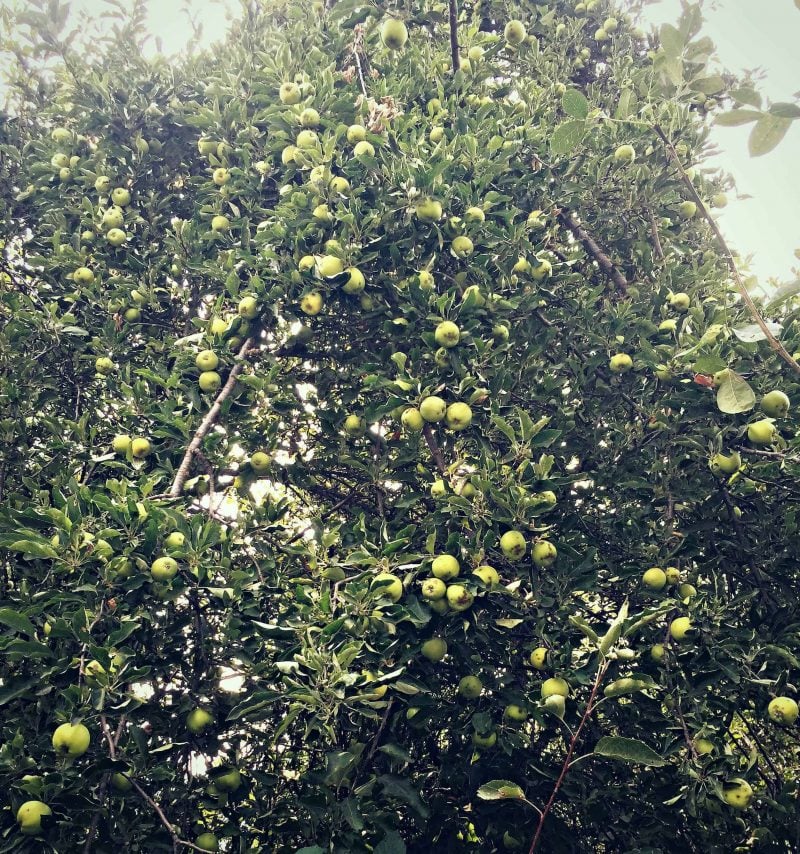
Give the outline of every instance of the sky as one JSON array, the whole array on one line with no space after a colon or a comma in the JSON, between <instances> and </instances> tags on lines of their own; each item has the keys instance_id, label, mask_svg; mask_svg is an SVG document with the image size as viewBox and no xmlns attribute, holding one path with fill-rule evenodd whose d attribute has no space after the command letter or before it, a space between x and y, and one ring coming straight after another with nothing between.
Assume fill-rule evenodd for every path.
<instances>
[{"instance_id":1,"label":"sky","mask_svg":"<svg viewBox=\"0 0 800 854\"><path fill-rule=\"evenodd\" d=\"M721 151L709 165L720 167L735 177L740 199L730 193L730 204L720 215L720 223L725 236L742 257L752 256L752 270L763 284L771 277L785 282L797 278L798 262L793 253L800 243L800 121L796 123L776 150L760 158L750 158L746 145L751 126L713 129L712 140ZM762 93L772 101L789 101L800 88L800 62L797 51L800 44L800 11L793 0L705 0L705 31L716 43L720 67L733 71L763 69ZM150 32L159 34L163 51L169 55L184 50L192 36L185 9L204 24L201 47L225 32L227 9L240 9L238 0L147 0ZM682 0L647 0L643 21L644 28L678 21ZM73 14L80 12L96 13L104 7L102 0L72 0ZM0 0L1 8L13 0Z\"/></svg>"}]
</instances>

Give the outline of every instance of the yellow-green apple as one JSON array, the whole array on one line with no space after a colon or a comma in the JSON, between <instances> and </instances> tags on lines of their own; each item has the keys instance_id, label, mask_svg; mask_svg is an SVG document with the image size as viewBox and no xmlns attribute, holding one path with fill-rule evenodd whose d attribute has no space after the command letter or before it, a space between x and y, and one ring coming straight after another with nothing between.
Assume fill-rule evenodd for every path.
<instances>
[{"instance_id":1,"label":"yellow-green apple","mask_svg":"<svg viewBox=\"0 0 800 854\"><path fill-rule=\"evenodd\" d=\"M164 542L165 548L172 550L183 548L186 539L184 534L179 531L173 531L165 538Z\"/></svg>"},{"instance_id":2,"label":"yellow-green apple","mask_svg":"<svg viewBox=\"0 0 800 854\"><path fill-rule=\"evenodd\" d=\"M250 458L250 465L253 470L258 473L262 473L268 470L272 461L270 455L262 451L255 451Z\"/></svg>"},{"instance_id":3,"label":"yellow-green apple","mask_svg":"<svg viewBox=\"0 0 800 854\"><path fill-rule=\"evenodd\" d=\"M522 722L526 720L528 716L527 710L523 707L516 704L508 704L504 710L504 717L507 721L516 722Z\"/></svg>"},{"instance_id":4,"label":"yellow-green apple","mask_svg":"<svg viewBox=\"0 0 800 854\"><path fill-rule=\"evenodd\" d=\"M446 595L447 601L450 607L455 611L463 611L468 609L472 604L474 600L473 594L463 586L459 584L447 586Z\"/></svg>"},{"instance_id":5,"label":"yellow-green apple","mask_svg":"<svg viewBox=\"0 0 800 854\"><path fill-rule=\"evenodd\" d=\"M186 727L191 733L196 735L200 734L213 724L214 718L212 714L205 708L199 707L190 711L186 719Z\"/></svg>"},{"instance_id":6,"label":"yellow-green apple","mask_svg":"<svg viewBox=\"0 0 800 854\"><path fill-rule=\"evenodd\" d=\"M350 267L345 271L349 274L349 278L342 287L343 291L348 294L357 294L362 292L365 287L365 278L362 272L357 267Z\"/></svg>"},{"instance_id":7,"label":"yellow-green apple","mask_svg":"<svg viewBox=\"0 0 800 854\"><path fill-rule=\"evenodd\" d=\"M520 20L512 19L505 24L504 33L505 41L510 45L515 46L519 46L525 39L527 35L526 29L524 25Z\"/></svg>"},{"instance_id":8,"label":"yellow-green apple","mask_svg":"<svg viewBox=\"0 0 800 854\"><path fill-rule=\"evenodd\" d=\"M349 414L344 421L344 430L347 435L353 437L359 437L364 435L366 431L366 423L364 419L359 416L354 414Z\"/></svg>"},{"instance_id":9,"label":"yellow-green apple","mask_svg":"<svg viewBox=\"0 0 800 854\"><path fill-rule=\"evenodd\" d=\"M386 47L392 50L401 50L406 43L408 38L408 31L405 24L401 20L394 18L388 18L382 25L380 31L380 36L382 41Z\"/></svg>"},{"instance_id":10,"label":"yellow-green apple","mask_svg":"<svg viewBox=\"0 0 800 854\"><path fill-rule=\"evenodd\" d=\"M769 716L772 721L785 726L790 726L794 724L798 717L799 711L797 702L792 698L784 696L779 696L770 701L768 708L768 712Z\"/></svg>"},{"instance_id":11,"label":"yellow-green apple","mask_svg":"<svg viewBox=\"0 0 800 854\"><path fill-rule=\"evenodd\" d=\"M477 676L472 675L468 675L461 678L458 687L458 693L462 696L469 699L475 699L479 697L482 692L483 687L481 681Z\"/></svg>"},{"instance_id":12,"label":"yellow-green apple","mask_svg":"<svg viewBox=\"0 0 800 854\"><path fill-rule=\"evenodd\" d=\"M169 556L162 556L155 559L151 564L150 571L153 578L158 581L166 581L174 578L177 573L179 568L176 560Z\"/></svg>"},{"instance_id":13,"label":"yellow-green apple","mask_svg":"<svg viewBox=\"0 0 800 854\"><path fill-rule=\"evenodd\" d=\"M754 796L753 789L747 781L741 778L735 778L723 783L722 792L722 798L725 803L737 810L744 810L749 806Z\"/></svg>"},{"instance_id":14,"label":"yellow-green apple","mask_svg":"<svg viewBox=\"0 0 800 854\"><path fill-rule=\"evenodd\" d=\"M434 334L434 338L437 345L448 348L456 346L460 339L460 331L458 326L451 321L446 320L438 324Z\"/></svg>"},{"instance_id":15,"label":"yellow-green apple","mask_svg":"<svg viewBox=\"0 0 800 854\"><path fill-rule=\"evenodd\" d=\"M553 565L557 557L557 548L552 542L545 540L540 540L533 545L531 554L533 562L537 566L547 568Z\"/></svg>"},{"instance_id":16,"label":"yellow-green apple","mask_svg":"<svg viewBox=\"0 0 800 854\"><path fill-rule=\"evenodd\" d=\"M415 207L415 212L418 219L424 222L435 222L441 219L443 211L442 206L439 202L433 199L426 199L417 203Z\"/></svg>"},{"instance_id":17,"label":"yellow-green apple","mask_svg":"<svg viewBox=\"0 0 800 854\"><path fill-rule=\"evenodd\" d=\"M541 688L541 695L542 699L546 699L551 696L556 695L566 698L569 696L569 685L563 678L557 677L553 677L543 681Z\"/></svg>"},{"instance_id":18,"label":"yellow-green apple","mask_svg":"<svg viewBox=\"0 0 800 854\"><path fill-rule=\"evenodd\" d=\"M83 723L64 723L57 727L52 736L52 745L58 754L74 758L81 756L87 752L90 744L90 734L88 729Z\"/></svg>"},{"instance_id":19,"label":"yellow-green apple","mask_svg":"<svg viewBox=\"0 0 800 854\"><path fill-rule=\"evenodd\" d=\"M148 456L151 452L151 444L148 439L141 437L136 437L131 441L130 448L132 456L137 459L141 459Z\"/></svg>"},{"instance_id":20,"label":"yellow-green apple","mask_svg":"<svg viewBox=\"0 0 800 854\"><path fill-rule=\"evenodd\" d=\"M611 357L609 364L609 369L614 373L622 373L631 369L633 365L633 361L629 355L625 353L618 353Z\"/></svg>"},{"instance_id":21,"label":"yellow-green apple","mask_svg":"<svg viewBox=\"0 0 800 854\"><path fill-rule=\"evenodd\" d=\"M348 127L347 134L347 141L353 144L366 140L366 128L362 125L355 124Z\"/></svg>"},{"instance_id":22,"label":"yellow-green apple","mask_svg":"<svg viewBox=\"0 0 800 854\"><path fill-rule=\"evenodd\" d=\"M477 567L472 573L477 576L483 581L485 585L491 589L492 589L500 585L500 578L496 569L489 565L484 564Z\"/></svg>"},{"instance_id":23,"label":"yellow-green apple","mask_svg":"<svg viewBox=\"0 0 800 854\"><path fill-rule=\"evenodd\" d=\"M421 654L427 659L432 662L439 662L444 658L447 652L447 644L445 640L439 637L435 637L423 642L421 649Z\"/></svg>"},{"instance_id":24,"label":"yellow-green apple","mask_svg":"<svg viewBox=\"0 0 800 854\"><path fill-rule=\"evenodd\" d=\"M468 404L461 402L456 402L449 405L446 410L445 417L446 426L453 431L458 432L466 429L470 425L472 418L472 410Z\"/></svg>"},{"instance_id":25,"label":"yellow-green apple","mask_svg":"<svg viewBox=\"0 0 800 854\"><path fill-rule=\"evenodd\" d=\"M249 321L256 318L259 312L258 300L252 296L245 296L239 301L238 308L238 314Z\"/></svg>"},{"instance_id":26,"label":"yellow-green apple","mask_svg":"<svg viewBox=\"0 0 800 854\"><path fill-rule=\"evenodd\" d=\"M765 414L771 417L778 418L786 417L790 404L789 397L782 391L778 390L773 390L768 393L762 398L761 407Z\"/></svg>"},{"instance_id":27,"label":"yellow-green apple","mask_svg":"<svg viewBox=\"0 0 800 854\"><path fill-rule=\"evenodd\" d=\"M198 353L195 360L196 367L203 371L215 371L219 364L219 359L215 352L207 349L208 350L203 350Z\"/></svg>"},{"instance_id":28,"label":"yellow-green apple","mask_svg":"<svg viewBox=\"0 0 800 854\"><path fill-rule=\"evenodd\" d=\"M755 445L765 445L773 443L775 440L777 431L775 426L770 420L762 419L748 425L747 433L749 441Z\"/></svg>"},{"instance_id":29,"label":"yellow-green apple","mask_svg":"<svg viewBox=\"0 0 800 854\"><path fill-rule=\"evenodd\" d=\"M294 105L299 103L301 99L301 91L299 86L293 82L284 82L279 88L279 98L282 103L288 105Z\"/></svg>"},{"instance_id":30,"label":"yellow-green apple","mask_svg":"<svg viewBox=\"0 0 800 854\"><path fill-rule=\"evenodd\" d=\"M22 834L32 836L41 833L42 829L42 817L52 815L52 809L45 803L38 800L30 800L23 803L16 812L16 820Z\"/></svg>"},{"instance_id":31,"label":"yellow-green apple","mask_svg":"<svg viewBox=\"0 0 800 854\"><path fill-rule=\"evenodd\" d=\"M677 641L680 642L684 641L689 633L693 628L693 627L690 617L682 616L672 620L669 627L669 632L672 638Z\"/></svg>"},{"instance_id":32,"label":"yellow-green apple","mask_svg":"<svg viewBox=\"0 0 800 854\"><path fill-rule=\"evenodd\" d=\"M401 580L396 576L387 572L381 572L376 575L371 583L371 588L382 596L390 599L394 602L398 602L401 598L403 594L403 585Z\"/></svg>"},{"instance_id":33,"label":"yellow-green apple","mask_svg":"<svg viewBox=\"0 0 800 854\"><path fill-rule=\"evenodd\" d=\"M440 421L445 417L447 409L447 404L441 397L435 396L428 396L422 400L419 409L421 415L424 420L428 422L436 422Z\"/></svg>"},{"instance_id":34,"label":"yellow-green apple","mask_svg":"<svg viewBox=\"0 0 800 854\"><path fill-rule=\"evenodd\" d=\"M421 432L424 426L425 421L419 409L413 407L409 407L402 412L401 419L402 426L409 432Z\"/></svg>"},{"instance_id":35,"label":"yellow-green apple","mask_svg":"<svg viewBox=\"0 0 800 854\"><path fill-rule=\"evenodd\" d=\"M614 157L615 161L625 164L629 164L635 161L636 153L634 147L629 144L622 144L615 150Z\"/></svg>"},{"instance_id":36,"label":"yellow-green apple","mask_svg":"<svg viewBox=\"0 0 800 854\"><path fill-rule=\"evenodd\" d=\"M439 555L433 560L431 568L432 573L435 577L444 581L450 580L458 576L460 571L460 565L458 560L454 557L450 555Z\"/></svg>"},{"instance_id":37,"label":"yellow-green apple","mask_svg":"<svg viewBox=\"0 0 800 854\"><path fill-rule=\"evenodd\" d=\"M516 530L511 530L504 533L500 539L500 546L504 555L508 560L517 561L521 559L525 554L527 550L527 544L524 535L520 532Z\"/></svg>"},{"instance_id":38,"label":"yellow-green apple","mask_svg":"<svg viewBox=\"0 0 800 854\"><path fill-rule=\"evenodd\" d=\"M225 215L215 215L211 221L211 230L214 232L227 232L230 228L230 221Z\"/></svg>"},{"instance_id":39,"label":"yellow-green apple","mask_svg":"<svg viewBox=\"0 0 800 854\"><path fill-rule=\"evenodd\" d=\"M529 658L530 664L537 670L542 670L546 669L547 665L548 649L544 647L538 647L531 651Z\"/></svg>"},{"instance_id":40,"label":"yellow-green apple","mask_svg":"<svg viewBox=\"0 0 800 854\"><path fill-rule=\"evenodd\" d=\"M130 436L122 434L117 434L112 441L112 447L115 452L119 454L126 454L131 446L132 440Z\"/></svg>"},{"instance_id":41,"label":"yellow-green apple","mask_svg":"<svg viewBox=\"0 0 800 854\"><path fill-rule=\"evenodd\" d=\"M742 463L740 453L734 452L729 455L718 453L713 456L709 462L709 466L713 474L717 476L728 475L735 473L741 468Z\"/></svg>"},{"instance_id":42,"label":"yellow-green apple","mask_svg":"<svg viewBox=\"0 0 800 854\"><path fill-rule=\"evenodd\" d=\"M471 239L463 235L454 238L451 244L451 248L454 255L458 258L462 259L471 255L474 250L474 245Z\"/></svg>"},{"instance_id":43,"label":"yellow-green apple","mask_svg":"<svg viewBox=\"0 0 800 854\"><path fill-rule=\"evenodd\" d=\"M301 311L308 316L315 316L319 314L323 306L323 296L317 291L313 291L303 295L300 302Z\"/></svg>"},{"instance_id":44,"label":"yellow-green apple","mask_svg":"<svg viewBox=\"0 0 800 854\"><path fill-rule=\"evenodd\" d=\"M658 591L663 589L667 583L667 577L665 572L659 567L654 567L644 571L642 578L642 582L644 586L651 590Z\"/></svg>"},{"instance_id":45,"label":"yellow-green apple","mask_svg":"<svg viewBox=\"0 0 800 854\"><path fill-rule=\"evenodd\" d=\"M198 382L199 386L202 391L208 393L216 392L220 388L222 381L220 374L215 371L204 371L199 375Z\"/></svg>"}]
</instances>

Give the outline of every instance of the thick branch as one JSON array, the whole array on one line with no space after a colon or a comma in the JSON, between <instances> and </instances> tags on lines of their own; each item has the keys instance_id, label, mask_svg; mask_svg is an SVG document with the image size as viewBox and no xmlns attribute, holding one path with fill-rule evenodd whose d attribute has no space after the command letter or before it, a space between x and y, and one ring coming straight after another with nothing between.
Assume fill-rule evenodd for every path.
<instances>
[{"instance_id":1,"label":"thick branch","mask_svg":"<svg viewBox=\"0 0 800 854\"><path fill-rule=\"evenodd\" d=\"M449 8L449 19L450 41L452 67L453 75L460 69L460 58L458 41L457 24L458 11L457 6L457 0L448 0Z\"/></svg>"},{"instance_id":2,"label":"thick branch","mask_svg":"<svg viewBox=\"0 0 800 854\"><path fill-rule=\"evenodd\" d=\"M693 200L702 214L709 224L717 240L742 298L752 318L764 334L770 346L792 369L795 373L800 374L800 366L775 337L761 315L740 275L733 254L716 222L698 193L693 183L686 173L673 146L660 126L654 124L653 129L665 145L669 158L676 164L684 184Z\"/></svg>"},{"instance_id":3,"label":"thick branch","mask_svg":"<svg viewBox=\"0 0 800 854\"><path fill-rule=\"evenodd\" d=\"M229 397L244 366L244 357L253 343L253 336L245 340L237 354L237 361L230 373L228 378L208 412L195 433L185 453L169 491L169 497L177 497L180 493L191 469L193 456L219 416L224 401Z\"/></svg>"},{"instance_id":4,"label":"thick branch","mask_svg":"<svg viewBox=\"0 0 800 854\"><path fill-rule=\"evenodd\" d=\"M591 236L576 220L573 213L566 209L562 208L557 215L560 222L566 226L581 243L588 254L594 258L600 268L611 280L619 291L625 293L629 284L625 277Z\"/></svg>"},{"instance_id":5,"label":"thick branch","mask_svg":"<svg viewBox=\"0 0 800 854\"><path fill-rule=\"evenodd\" d=\"M425 424L423 431L424 437L440 474L444 474L446 470L445 462L437 442L430 424Z\"/></svg>"}]
</instances>

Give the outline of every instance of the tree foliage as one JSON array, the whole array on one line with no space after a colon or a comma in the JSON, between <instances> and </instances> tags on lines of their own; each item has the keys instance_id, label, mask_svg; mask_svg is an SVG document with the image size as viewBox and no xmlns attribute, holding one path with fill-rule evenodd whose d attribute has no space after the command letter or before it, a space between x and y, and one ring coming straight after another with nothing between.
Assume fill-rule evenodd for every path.
<instances>
[{"instance_id":1,"label":"tree foliage","mask_svg":"<svg viewBox=\"0 0 800 854\"><path fill-rule=\"evenodd\" d=\"M679 24L647 37L606 0L465 4L458 17L456 72L445 6L248 2L224 42L180 62L145 58L142 4L109 3L110 33L82 50L79 32L65 32L67 5L42 0L9 17L12 97L0 141L0 196L3 207L0 352L0 777L5 791L1 851L171 851L218 837L222 851L357 852L538 850L551 852L797 850L797 726L769 719L772 699L797 696L797 418L772 391L797 399L797 377L776 355L733 284L727 259L685 181L706 205L723 204L728 178L701 169L716 101L736 99L737 80L715 73L698 6L688 5ZM788 352L797 347L795 295L778 293L761 311ZM58 755L50 738L66 722L85 724L92 740L81 756ZM38 835L20 833L16 810L32 799L51 807ZM381 27L391 17L404 20L409 41L394 51ZM505 27L514 18L524 25L523 41ZM451 408L433 421L433 396ZM755 797L731 805L748 784Z\"/></svg>"}]
</instances>

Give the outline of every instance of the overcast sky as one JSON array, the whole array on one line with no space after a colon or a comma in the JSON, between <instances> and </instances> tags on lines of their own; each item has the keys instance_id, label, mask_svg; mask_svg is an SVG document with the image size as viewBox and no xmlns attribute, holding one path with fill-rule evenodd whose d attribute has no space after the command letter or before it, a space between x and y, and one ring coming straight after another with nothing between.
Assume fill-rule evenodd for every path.
<instances>
[{"instance_id":1,"label":"overcast sky","mask_svg":"<svg viewBox=\"0 0 800 854\"><path fill-rule=\"evenodd\" d=\"M713 139L721 151L714 163L735 176L740 194L753 197L746 199L733 198L721 217L721 224L727 237L742 256L753 254L753 270L762 282L771 276L783 281L794 278L791 270L799 265L792 253L800 244L800 126L799 120L777 149L761 158L749 158L746 141L751 127L714 129ZM793 0L705 0L706 31L716 43L721 66L733 71L761 68L766 73L761 89L773 101L790 100L800 88L800 11ZM208 43L223 33L226 26L226 8L239 9L239 0L148 0L151 32L159 34L164 51L169 54L186 49L192 32L183 9L188 8L204 25L204 42ZM676 23L681 11L681 0L651 0L645 11L645 24L656 27L663 23ZM104 8L103 0L72 0L74 10L97 12ZM0 0L1 8L12 0Z\"/></svg>"}]
</instances>

